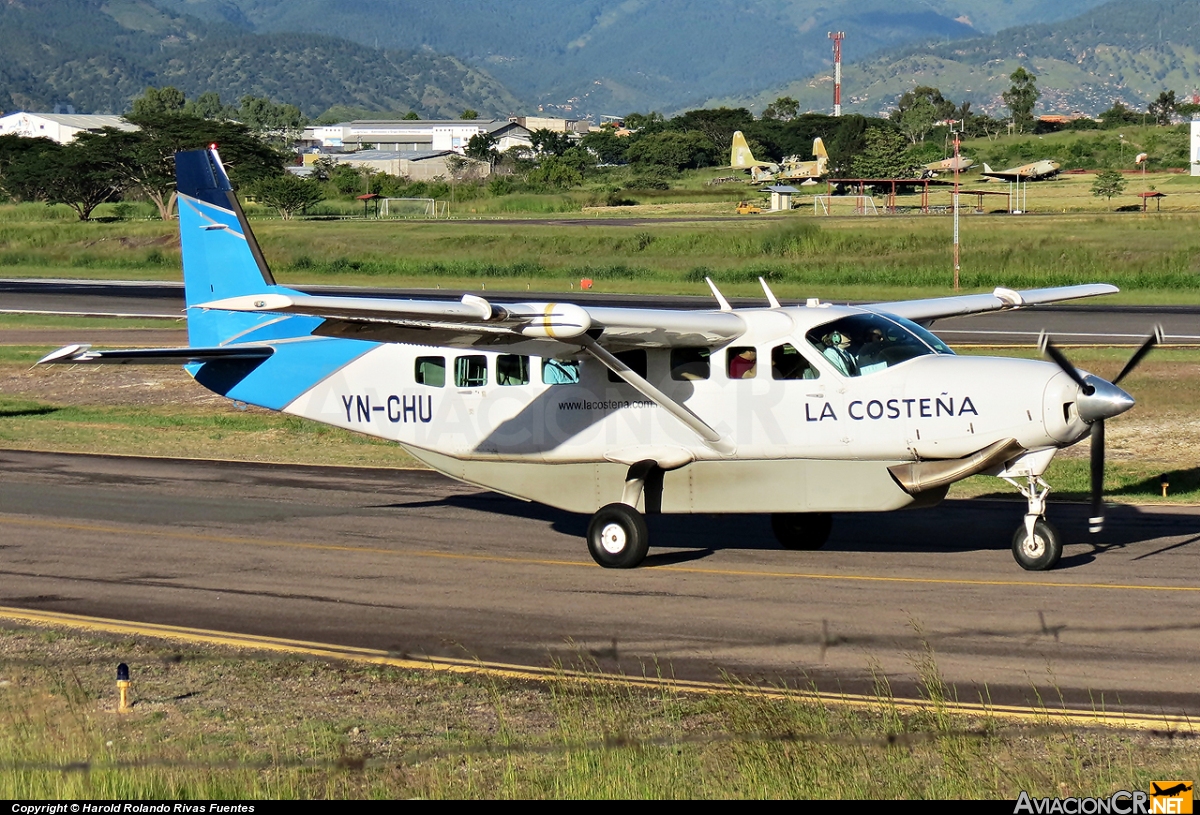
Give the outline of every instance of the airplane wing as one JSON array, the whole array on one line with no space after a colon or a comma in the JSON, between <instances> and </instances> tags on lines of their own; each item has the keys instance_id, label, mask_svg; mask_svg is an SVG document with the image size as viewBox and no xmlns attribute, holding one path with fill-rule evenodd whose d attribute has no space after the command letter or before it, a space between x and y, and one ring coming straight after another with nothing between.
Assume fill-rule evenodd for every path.
<instances>
[{"instance_id":1,"label":"airplane wing","mask_svg":"<svg viewBox=\"0 0 1200 815\"><path fill-rule=\"evenodd\" d=\"M511 344L538 338L582 345L588 336L610 350L684 346L720 346L740 336L746 329L743 319L730 311L696 311L603 307L549 302L496 304L476 295L464 295L459 301L451 301L315 296L275 293L242 296L199 304L196 308L254 313L289 313L325 318L313 334L380 341L464 347Z\"/></svg>"},{"instance_id":2,"label":"airplane wing","mask_svg":"<svg viewBox=\"0 0 1200 815\"><path fill-rule=\"evenodd\" d=\"M873 304L865 307L871 310L898 316L926 325L936 320L985 312L1017 309L1026 307L1115 293L1120 290L1111 284L1085 284L1078 285L1019 291L998 287L990 294L979 294Z\"/></svg>"},{"instance_id":3,"label":"airplane wing","mask_svg":"<svg viewBox=\"0 0 1200 815\"><path fill-rule=\"evenodd\" d=\"M719 346L743 334L746 325L738 315L727 311L687 311L574 305L569 302L517 302L499 305L472 294L464 294L461 300L395 300L380 298L350 298L293 293L243 295L193 306L210 310L301 314L326 320L312 334L388 342L407 342L466 348L544 339L583 345L582 336L592 337L606 348L665 348L677 346Z\"/></svg>"}]
</instances>

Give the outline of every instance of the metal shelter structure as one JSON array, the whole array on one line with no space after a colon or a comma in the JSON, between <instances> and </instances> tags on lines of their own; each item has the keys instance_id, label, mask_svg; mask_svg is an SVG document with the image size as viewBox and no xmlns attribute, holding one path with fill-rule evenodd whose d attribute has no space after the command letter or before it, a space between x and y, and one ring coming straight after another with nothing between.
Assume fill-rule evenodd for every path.
<instances>
[{"instance_id":1,"label":"metal shelter structure","mask_svg":"<svg viewBox=\"0 0 1200 815\"><path fill-rule=\"evenodd\" d=\"M860 198L871 198L873 194L866 191L869 186L875 190L883 187L885 199L885 211L895 214L898 187L909 186L919 186L921 190L920 212L927 214L930 210L929 201L929 189L931 185L940 187L945 186L944 182L927 179L908 178L904 179L892 178L875 179L869 178L831 178L826 180L827 190L824 198L834 197L834 186L847 185L856 192L850 193Z\"/></svg>"}]
</instances>

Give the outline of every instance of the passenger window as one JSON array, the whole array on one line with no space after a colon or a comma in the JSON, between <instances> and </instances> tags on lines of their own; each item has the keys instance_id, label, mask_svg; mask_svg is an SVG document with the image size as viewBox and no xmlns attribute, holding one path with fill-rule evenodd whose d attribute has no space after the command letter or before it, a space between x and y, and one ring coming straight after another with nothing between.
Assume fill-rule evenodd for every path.
<instances>
[{"instance_id":1,"label":"passenger window","mask_svg":"<svg viewBox=\"0 0 1200 815\"><path fill-rule=\"evenodd\" d=\"M455 359L455 385L460 388L485 386L487 382L487 358L481 355L460 356Z\"/></svg>"},{"instance_id":2,"label":"passenger window","mask_svg":"<svg viewBox=\"0 0 1200 815\"><path fill-rule=\"evenodd\" d=\"M640 376L645 378L647 373L647 355L645 350L639 349L636 350L620 352L613 355ZM608 372L608 380L611 382L621 382L625 381L610 369Z\"/></svg>"},{"instance_id":3,"label":"passenger window","mask_svg":"<svg viewBox=\"0 0 1200 815\"><path fill-rule=\"evenodd\" d=\"M445 357L417 357L415 364L415 383L439 388L445 386Z\"/></svg>"},{"instance_id":4,"label":"passenger window","mask_svg":"<svg viewBox=\"0 0 1200 815\"><path fill-rule=\"evenodd\" d=\"M732 347L727 350L727 374L730 379L749 379L756 377L757 361L757 355L754 347Z\"/></svg>"},{"instance_id":5,"label":"passenger window","mask_svg":"<svg viewBox=\"0 0 1200 815\"><path fill-rule=\"evenodd\" d=\"M578 360L542 359L542 382L547 385L576 384L580 381L580 364Z\"/></svg>"},{"instance_id":6,"label":"passenger window","mask_svg":"<svg viewBox=\"0 0 1200 815\"><path fill-rule=\"evenodd\" d=\"M529 357L522 355L501 355L497 357L496 374L497 385L524 385L529 383L530 377Z\"/></svg>"},{"instance_id":7,"label":"passenger window","mask_svg":"<svg viewBox=\"0 0 1200 815\"><path fill-rule=\"evenodd\" d=\"M772 349L772 377L777 380L814 379L819 378L819 373L799 351L788 342Z\"/></svg>"},{"instance_id":8,"label":"passenger window","mask_svg":"<svg viewBox=\"0 0 1200 815\"><path fill-rule=\"evenodd\" d=\"M683 347L671 349L670 358L671 379L679 381L688 380L707 380L710 375L710 349L702 347L698 348Z\"/></svg>"}]
</instances>

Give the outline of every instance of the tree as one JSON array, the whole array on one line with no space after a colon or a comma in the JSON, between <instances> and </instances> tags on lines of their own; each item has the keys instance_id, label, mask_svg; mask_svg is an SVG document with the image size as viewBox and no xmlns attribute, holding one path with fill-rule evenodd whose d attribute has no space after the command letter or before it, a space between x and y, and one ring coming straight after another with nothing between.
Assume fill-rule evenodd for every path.
<instances>
[{"instance_id":1,"label":"tree","mask_svg":"<svg viewBox=\"0 0 1200 815\"><path fill-rule=\"evenodd\" d=\"M1105 170L1098 173L1091 189L1093 195L1097 197L1105 196L1108 201L1115 195L1119 195L1126 188L1127 182L1122 173L1116 170Z\"/></svg>"},{"instance_id":2,"label":"tree","mask_svg":"<svg viewBox=\"0 0 1200 815\"><path fill-rule=\"evenodd\" d=\"M147 87L141 96L134 99L130 111L132 116L165 115L172 115L182 113L186 102L184 93L173 86L168 86L161 88Z\"/></svg>"},{"instance_id":3,"label":"tree","mask_svg":"<svg viewBox=\"0 0 1200 815\"><path fill-rule=\"evenodd\" d=\"M459 118L462 120L474 120L479 118L479 114L476 110L469 108L465 108L460 114Z\"/></svg>"},{"instance_id":4,"label":"tree","mask_svg":"<svg viewBox=\"0 0 1200 815\"><path fill-rule=\"evenodd\" d=\"M954 103L945 99L939 89L929 86L919 86L905 93L897 100L896 108L890 112L889 119L897 124L913 145L923 140L939 121L961 118ZM969 102L965 108L969 112Z\"/></svg>"},{"instance_id":5,"label":"tree","mask_svg":"<svg viewBox=\"0 0 1200 815\"><path fill-rule=\"evenodd\" d=\"M1033 111L1037 100L1041 95L1035 84L1037 77L1022 67L1018 67L1009 77L1012 83L1009 90L1002 94L1002 99L1011 112L1013 123L1018 132L1023 133L1033 129L1034 122Z\"/></svg>"},{"instance_id":6,"label":"tree","mask_svg":"<svg viewBox=\"0 0 1200 815\"><path fill-rule=\"evenodd\" d=\"M696 131L707 137L713 144L724 150L731 144L733 133L740 130L744 131L754 124L754 117L747 108L718 108L690 110L664 123L667 129L685 132Z\"/></svg>"},{"instance_id":7,"label":"tree","mask_svg":"<svg viewBox=\"0 0 1200 815\"><path fill-rule=\"evenodd\" d=\"M420 116L414 111L410 110L401 118L404 120L409 120L413 121L420 120Z\"/></svg>"},{"instance_id":8,"label":"tree","mask_svg":"<svg viewBox=\"0 0 1200 815\"><path fill-rule=\"evenodd\" d=\"M136 116L132 114L127 119L140 128L136 131L123 131L107 127L99 133L79 133L77 140L100 140L98 155L106 166L118 174L127 188L136 189L155 203L163 220L169 220L175 197L175 179L174 156L176 152L204 148L212 144L219 145L223 161L234 183L250 183L264 176L277 175L283 171L284 156L252 134L245 125L234 122L205 120L181 114Z\"/></svg>"},{"instance_id":9,"label":"tree","mask_svg":"<svg viewBox=\"0 0 1200 815\"><path fill-rule=\"evenodd\" d=\"M63 203L75 210L80 220L87 221L99 204L118 198L124 187L123 180L103 159L101 138L83 139L78 138L70 144L62 145L47 141L35 150L27 151L5 171L5 179L38 200L43 200L48 204Z\"/></svg>"},{"instance_id":10,"label":"tree","mask_svg":"<svg viewBox=\"0 0 1200 815\"><path fill-rule=\"evenodd\" d=\"M795 118L799 115L799 102L790 96L784 96L776 99L765 108L762 114L762 119L789 121Z\"/></svg>"},{"instance_id":11,"label":"tree","mask_svg":"<svg viewBox=\"0 0 1200 815\"><path fill-rule=\"evenodd\" d=\"M1114 129L1128 125L1137 124L1142 121L1142 115L1131 109L1122 102L1118 100L1107 110L1101 113L1099 117L1105 129Z\"/></svg>"},{"instance_id":12,"label":"tree","mask_svg":"<svg viewBox=\"0 0 1200 815\"><path fill-rule=\"evenodd\" d=\"M269 143L286 148L299 138L308 121L299 108L293 105L273 103L269 98L246 95L241 98L237 116L239 120Z\"/></svg>"},{"instance_id":13,"label":"tree","mask_svg":"<svg viewBox=\"0 0 1200 815\"><path fill-rule=\"evenodd\" d=\"M1148 107L1149 114L1153 116L1157 124L1161 126L1170 125L1172 116L1177 111L1177 102L1175 92L1172 90L1161 92L1155 101L1151 102Z\"/></svg>"},{"instance_id":14,"label":"tree","mask_svg":"<svg viewBox=\"0 0 1200 815\"><path fill-rule=\"evenodd\" d=\"M682 133L675 131L665 130L660 132L639 136L629 145L627 153L629 160L635 164L664 166L676 171L688 168L698 168L708 166L713 163L716 147L706 136L696 131Z\"/></svg>"},{"instance_id":15,"label":"tree","mask_svg":"<svg viewBox=\"0 0 1200 815\"><path fill-rule=\"evenodd\" d=\"M263 203L276 209L284 220L289 219L297 212L301 212L323 200L325 196L320 184L314 180L302 179L291 173L286 172L277 176L263 178L251 185L252 193Z\"/></svg>"},{"instance_id":16,"label":"tree","mask_svg":"<svg viewBox=\"0 0 1200 815\"><path fill-rule=\"evenodd\" d=\"M654 111L644 114L635 112L627 114L624 118L625 125L629 130L648 133L662 130L665 125L665 120L661 113Z\"/></svg>"},{"instance_id":17,"label":"tree","mask_svg":"<svg viewBox=\"0 0 1200 815\"><path fill-rule=\"evenodd\" d=\"M495 135L485 132L480 132L470 138L464 150L466 156L475 160L488 163L489 167L494 167L499 158L498 145L499 141Z\"/></svg>"},{"instance_id":18,"label":"tree","mask_svg":"<svg viewBox=\"0 0 1200 815\"><path fill-rule=\"evenodd\" d=\"M55 150L58 144L46 138L28 138L11 134L0 135L0 193L15 201L32 201L45 200L47 179L40 174L27 172L28 162L35 160L37 153L43 150Z\"/></svg>"},{"instance_id":19,"label":"tree","mask_svg":"<svg viewBox=\"0 0 1200 815\"><path fill-rule=\"evenodd\" d=\"M912 175L912 168L905 158L905 153L908 145L904 136L892 127L869 127L865 134L865 144L861 152L853 158L850 169L853 175L860 178L891 178L908 177Z\"/></svg>"},{"instance_id":20,"label":"tree","mask_svg":"<svg viewBox=\"0 0 1200 815\"><path fill-rule=\"evenodd\" d=\"M183 114L204 119L232 119L237 118L237 109L230 105L222 104L218 93L209 91L202 94L195 99L185 103L182 109Z\"/></svg>"},{"instance_id":21,"label":"tree","mask_svg":"<svg viewBox=\"0 0 1200 815\"><path fill-rule=\"evenodd\" d=\"M530 135L532 145L536 152L560 156L573 145L568 134L557 132L544 128L540 128L532 131Z\"/></svg>"},{"instance_id":22,"label":"tree","mask_svg":"<svg viewBox=\"0 0 1200 815\"><path fill-rule=\"evenodd\" d=\"M599 163L606 164L619 164L625 161L626 149L630 143L628 137L618 136L612 127L602 127L598 130L590 132L584 135L581 140L580 145L595 155Z\"/></svg>"}]
</instances>

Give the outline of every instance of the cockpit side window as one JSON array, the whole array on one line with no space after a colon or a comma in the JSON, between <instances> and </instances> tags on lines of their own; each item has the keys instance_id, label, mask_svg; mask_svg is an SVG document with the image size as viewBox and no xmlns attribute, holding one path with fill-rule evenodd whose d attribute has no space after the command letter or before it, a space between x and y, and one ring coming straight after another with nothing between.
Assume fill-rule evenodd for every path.
<instances>
[{"instance_id":1,"label":"cockpit side window","mask_svg":"<svg viewBox=\"0 0 1200 815\"><path fill-rule=\"evenodd\" d=\"M786 343L773 347L771 356L772 368L772 378L778 380L815 379L819 378L819 373L803 354L790 343Z\"/></svg>"},{"instance_id":2,"label":"cockpit side window","mask_svg":"<svg viewBox=\"0 0 1200 815\"><path fill-rule=\"evenodd\" d=\"M810 330L806 335L807 341L816 349L843 375L855 377L870 374L919 356L934 354L953 354L952 350L933 334L915 323L898 317L872 313L863 313L840 318Z\"/></svg>"}]
</instances>

